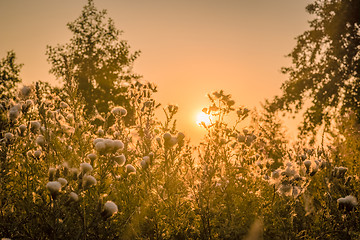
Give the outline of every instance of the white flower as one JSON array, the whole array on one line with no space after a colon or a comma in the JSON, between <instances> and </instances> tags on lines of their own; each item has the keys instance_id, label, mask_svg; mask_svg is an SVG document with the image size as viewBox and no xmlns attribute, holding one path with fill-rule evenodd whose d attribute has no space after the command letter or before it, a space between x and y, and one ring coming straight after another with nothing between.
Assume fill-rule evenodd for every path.
<instances>
[{"instance_id":1,"label":"white flower","mask_svg":"<svg viewBox=\"0 0 360 240\"><path fill-rule=\"evenodd\" d=\"M178 132L177 137L178 140L180 141L184 139L185 137L184 133L180 132Z\"/></svg>"},{"instance_id":2,"label":"white flower","mask_svg":"<svg viewBox=\"0 0 360 240\"><path fill-rule=\"evenodd\" d=\"M83 174L90 172L93 170L93 166L92 168L91 164L87 163L81 163L80 165L80 169Z\"/></svg>"},{"instance_id":3,"label":"white flower","mask_svg":"<svg viewBox=\"0 0 360 240\"><path fill-rule=\"evenodd\" d=\"M44 146L45 142L45 137L43 135L39 135L36 139L36 143L40 146Z\"/></svg>"},{"instance_id":4,"label":"white flower","mask_svg":"<svg viewBox=\"0 0 360 240\"><path fill-rule=\"evenodd\" d=\"M93 145L95 146L98 142L102 142L105 140L102 138L97 138L93 140Z\"/></svg>"},{"instance_id":5,"label":"white flower","mask_svg":"<svg viewBox=\"0 0 360 240\"><path fill-rule=\"evenodd\" d=\"M18 127L19 129L21 134L22 134L26 131L27 127L23 124L22 124Z\"/></svg>"},{"instance_id":6,"label":"white flower","mask_svg":"<svg viewBox=\"0 0 360 240\"><path fill-rule=\"evenodd\" d=\"M113 202L112 201L108 201L104 204L104 208L102 213L101 214L105 219L110 217L114 215L116 212L117 214L118 209L117 205Z\"/></svg>"},{"instance_id":7,"label":"white flower","mask_svg":"<svg viewBox=\"0 0 360 240\"><path fill-rule=\"evenodd\" d=\"M30 95L31 91L31 87L29 86L23 86L20 90L21 95L25 97L28 97Z\"/></svg>"},{"instance_id":8,"label":"white flower","mask_svg":"<svg viewBox=\"0 0 360 240\"><path fill-rule=\"evenodd\" d=\"M74 202L77 202L79 199L78 195L74 192L71 192L69 195L69 199Z\"/></svg>"},{"instance_id":9,"label":"white flower","mask_svg":"<svg viewBox=\"0 0 360 240\"><path fill-rule=\"evenodd\" d=\"M114 149L114 141L111 139L104 139L104 143L107 151L110 151ZM95 147L96 149L96 144Z\"/></svg>"},{"instance_id":10,"label":"white flower","mask_svg":"<svg viewBox=\"0 0 360 240\"><path fill-rule=\"evenodd\" d=\"M50 181L51 179L52 181L56 172L56 168L52 167L50 167L48 171Z\"/></svg>"},{"instance_id":11,"label":"white flower","mask_svg":"<svg viewBox=\"0 0 360 240\"><path fill-rule=\"evenodd\" d=\"M89 175L85 175L83 178L83 188L86 189L90 188L91 186L96 185L97 181L96 180L93 176Z\"/></svg>"},{"instance_id":12,"label":"white flower","mask_svg":"<svg viewBox=\"0 0 360 240\"><path fill-rule=\"evenodd\" d=\"M79 172L77 168L71 168L70 170L70 174L73 179L76 180L78 176L78 172Z\"/></svg>"},{"instance_id":13,"label":"white flower","mask_svg":"<svg viewBox=\"0 0 360 240\"><path fill-rule=\"evenodd\" d=\"M114 159L120 166L123 166L125 164L126 160L125 156L122 154L121 155L115 156Z\"/></svg>"},{"instance_id":14,"label":"white flower","mask_svg":"<svg viewBox=\"0 0 360 240\"><path fill-rule=\"evenodd\" d=\"M311 165L311 161L309 160L307 160L303 162L306 168L307 172L309 171Z\"/></svg>"},{"instance_id":15,"label":"white flower","mask_svg":"<svg viewBox=\"0 0 360 240\"><path fill-rule=\"evenodd\" d=\"M130 164L128 164L124 167L126 168L126 172L129 174L135 174L136 172L136 170L134 166Z\"/></svg>"},{"instance_id":16,"label":"white flower","mask_svg":"<svg viewBox=\"0 0 360 240\"><path fill-rule=\"evenodd\" d=\"M167 132L163 134L163 138L165 142L170 141L172 136L171 135L171 134Z\"/></svg>"},{"instance_id":17,"label":"white flower","mask_svg":"<svg viewBox=\"0 0 360 240\"><path fill-rule=\"evenodd\" d=\"M39 158L40 157L42 152L40 151L42 150L37 150L34 152L34 156L37 158Z\"/></svg>"},{"instance_id":18,"label":"white flower","mask_svg":"<svg viewBox=\"0 0 360 240\"><path fill-rule=\"evenodd\" d=\"M63 187L67 185L68 181L64 178L58 178L57 180L61 185Z\"/></svg>"},{"instance_id":19,"label":"white flower","mask_svg":"<svg viewBox=\"0 0 360 240\"><path fill-rule=\"evenodd\" d=\"M144 169L146 169L148 165L148 163L144 160L143 159L140 163L141 167Z\"/></svg>"},{"instance_id":20,"label":"white flower","mask_svg":"<svg viewBox=\"0 0 360 240\"><path fill-rule=\"evenodd\" d=\"M14 137L14 135L12 133L8 132L6 133L5 134L5 138L7 141L11 141Z\"/></svg>"},{"instance_id":21,"label":"white flower","mask_svg":"<svg viewBox=\"0 0 360 240\"><path fill-rule=\"evenodd\" d=\"M40 130L41 125L39 121L30 121L30 128L32 132L36 132Z\"/></svg>"},{"instance_id":22,"label":"white flower","mask_svg":"<svg viewBox=\"0 0 360 240\"><path fill-rule=\"evenodd\" d=\"M99 152L101 152L105 151L106 147L106 146L104 142L97 142L95 145L95 150Z\"/></svg>"},{"instance_id":23,"label":"white flower","mask_svg":"<svg viewBox=\"0 0 360 240\"><path fill-rule=\"evenodd\" d=\"M57 181L51 181L47 183L46 187L50 193L54 196L55 195L60 191L61 187L61 183Z\"/></svg>"},{"instance_id":24,"label":"white flower","mask_svg":"<svg viewBox=\"0 0 360 240\"><path fill-rule=\"evenodd\" d=\"M122 117L127 115L127 110L125 108L121 107L114 107L111 111L112 114L116 117Z\"/></svg>"},{"instance_id":25,"label":"white flower","mask_svg":"<svg viewBox=\"0 0 360 240\"><path fill-rule=\"evenodd\" d=\"M96 158L97 157L96 154L92 153L91 153L86 156L92 161L94 161Z\"/></svg>"},{"instance_id":26,"label":"white flower","mask_svg":"<svg viewBox=\"0 0 360 240\"><path fill-rule=\"evenodd\" d=\"M124 147L124 145L122 141L120 140L116 140L112 141L114 142L114 148L117 152L117 150L122 150Z\"/></svg>"},{"instance_id":27,"label":"white flower","mask_svg":"<svg viewBox=\"0 0 360 240\"><path fill-rule=\"evenodd\" d=\"M9 117L10 121L12 121L16 120L19 116L21 112L21 105L19 104L15 104L17 105L12 106L9 111Z\"/></svg>"},{"instance_id":28,"label":"white flower","mask_svg":"<svg viewBox=\"0 0 360 240\"><path fill-rule=\"evenodd\" d=\"M346 209L347 211L351 211L351 210L358 205L356 197L352 196L353 195L349 195L344 198L339 198L337 201L339 205L339 209Z\"/></svg>"},{"instance_id":29,"label":"white flower","mask_svg":"<svg viewBox=\"0 0 360 240\"><path fill-rule=\"evenodd\" d=\"M144 161L148 164L150 164L150 157L148 156L144 156L143 158L143 162Z\"/></svg>"}]
</instances>

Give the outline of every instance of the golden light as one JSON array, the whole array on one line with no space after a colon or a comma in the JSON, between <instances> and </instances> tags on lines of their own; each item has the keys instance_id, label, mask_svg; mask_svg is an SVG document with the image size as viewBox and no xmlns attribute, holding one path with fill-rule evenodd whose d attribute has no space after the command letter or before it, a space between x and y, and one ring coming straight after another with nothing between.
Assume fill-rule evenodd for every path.
<instances>
[{"instance_id":1,"label":"golden light","mask_svg":"<svg viewBox=\"0 0 360 240\"><path fill-rule=\"evenodd\" d=\"M200 126L205 126L203 125L207 126L211 125L211 122L210 115L207 114L203 112L199 112L196 119L196 123Z\"/></svg>"}]
</instances>

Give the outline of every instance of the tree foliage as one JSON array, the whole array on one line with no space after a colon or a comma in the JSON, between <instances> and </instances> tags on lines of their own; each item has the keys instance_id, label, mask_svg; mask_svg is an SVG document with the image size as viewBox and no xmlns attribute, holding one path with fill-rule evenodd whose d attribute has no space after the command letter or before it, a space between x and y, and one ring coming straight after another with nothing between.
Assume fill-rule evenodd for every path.
<instances>
[{"instance_id":1,"label":"tree foliage","mask_svg":"<svg viewBox=\"0 0 360 240\"><path fill-rule=\"evenodd\" d=\"M343 112L350 109L356 112L359 120L360 118L360 43L360 0L317 0L313 3L308 5L306 9L310 14L314 14L315 18L309 22L311 28L297 37L297 44L293 50L288 56L292 58L292 62L291 66L283 69L283 73L288 74L289 78L282 86L283 95L275 97L274 106L278 109L297 112L306 107L302 127L302 133L315 132L316 127L324 124L329 124L331 119L336 113Z\"/></svg>"},{"instance_id":2,"label":"tree foliage","mask_svg":"<svg viewBox=\"0 0 360 240\"><path fill-rule=\"evenodd\" d=\"M75 20L67 24L68 29L74 34L67 45L47 46L48 61L53 65L50 72L70 86L72 81L75 82L76 87L85 100L86 104L85 109L88 114L94 112L95 108L100 112L108 112L111 102L117 105L123 105L127 107L129 100L127 100L125 94L128 86L123 82L129 82L133 79L138 79L139 77L131 72L133 62L139 55L138 51L131 53L129 44L124 40L120 40L121 31L116 28L112 19L108 18L106 10L97 10L92 0L89 0L83 9L80 16Z\"/></svg>"},{"instance_id":3,"label":"tree foliage","mask_svg":"<svg viewBox=\"0 0 360 240\"><path fill-rule=\"evenodd\" d=\"M16 61L16 55L14 51L8 51L6 57L0 60L0 99L3 100L7 99L15 94L14 93L14 92L16 88L17 84L21 82L20 76L19 75L22 64L18 64L14 61Z\"/></svg>"}]
</instances>

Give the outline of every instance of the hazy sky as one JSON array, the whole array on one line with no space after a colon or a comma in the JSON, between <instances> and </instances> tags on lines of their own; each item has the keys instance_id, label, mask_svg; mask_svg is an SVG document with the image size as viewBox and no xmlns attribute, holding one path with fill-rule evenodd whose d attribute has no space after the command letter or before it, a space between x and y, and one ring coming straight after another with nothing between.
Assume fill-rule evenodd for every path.
<instances>
[{"instance_id":1,"label":"hazy sky","mask_svg":"<svg viewBox=\"0 0 360 240\"><path fill-rule=\"evenodd\" d=\"M206 97L207 93L222 89L231 94L239 106L258 107L263 100L280 93L280 85L287 78L280 73L280 68L289 64L291 60L285 57L295 45L294 38L308 28L308 21L311 17L305 11L305 6L312 1L306 0L184 0L94 0L98 9L106 9L118 28L124 31L122 38L128 41L132 50L142 50L141 55L136 62L134 68L135 72L142 75L144 79L156 83L159 91L154 97L164 105L169 103L179 105L180 110L178 116L179 127L194 140L198 140L202 132L195 122L196 115L208 102ZM66 24L78 17L87 0L10 0L0 0L0 58L4 57L7 51L12 49L16 52L19 62L24 63L21 76L25 84L36 80L57 81L47 72L50 68L45 56L46 46L66 43L71 37L70 31L66 28Z\"/></svg>"}]
</instances>

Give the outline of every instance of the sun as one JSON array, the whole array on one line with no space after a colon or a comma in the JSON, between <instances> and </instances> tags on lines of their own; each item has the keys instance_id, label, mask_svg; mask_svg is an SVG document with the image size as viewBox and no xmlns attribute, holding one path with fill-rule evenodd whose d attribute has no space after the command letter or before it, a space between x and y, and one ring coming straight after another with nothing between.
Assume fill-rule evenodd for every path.
<instances>
[{"instance_id":1,"label":"sun","mask_svg":"<svg viewBox=\"0 0 360 240\"><path fill-rule=\"evenodd\" d=\"M197 115L196 122L199 126L205 126L203 125L207 126L211 125L211 122L210 115L207 114L203 112L199 112Z\"/></svg>"}]
</instances>

